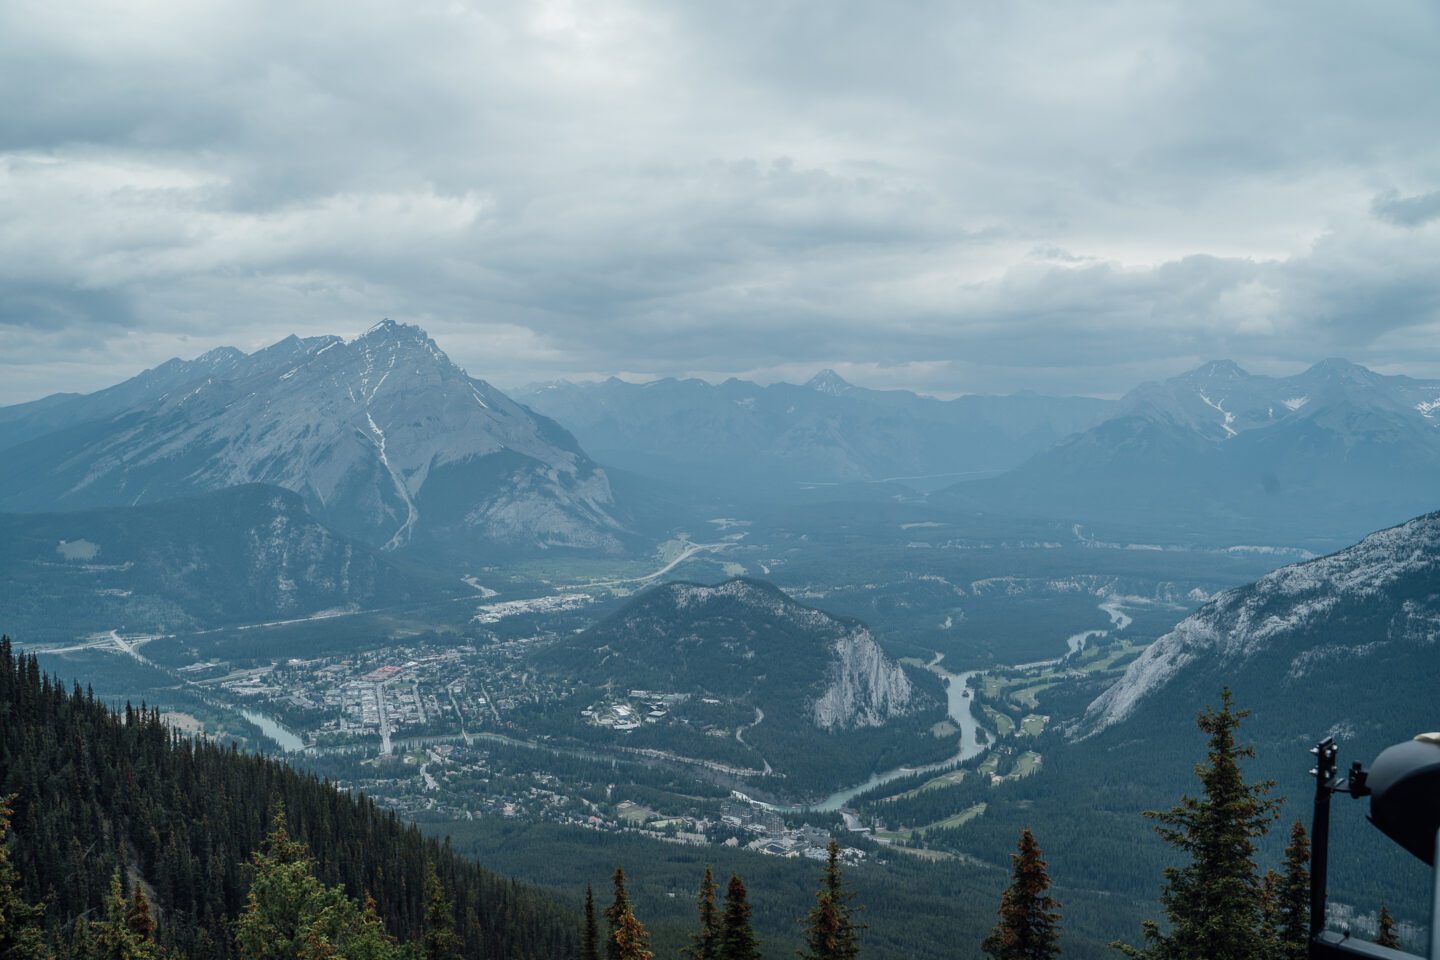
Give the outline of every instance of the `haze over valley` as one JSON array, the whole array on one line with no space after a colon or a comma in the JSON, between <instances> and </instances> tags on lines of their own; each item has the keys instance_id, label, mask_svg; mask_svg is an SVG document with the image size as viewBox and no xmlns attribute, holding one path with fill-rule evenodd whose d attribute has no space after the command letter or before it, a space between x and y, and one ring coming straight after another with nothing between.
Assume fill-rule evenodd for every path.
<instances>
[{"instance_id":1,"label":"haze over valley","mask_svg":"<svg viewBox=\"0 0 1440 960\"><path fill-rule=\"evenodd\" d=\"M1072 5L535 3L50 5L19 0L0 9L0 79L10 96L0 157L0 960L779 960L1102 960L1261 960L1422 951L1433 925L1428 810L1395 785L1440 782L1440 560L1440 116L1440 20L1429 6Z\"/></svg>"}]
</instances>

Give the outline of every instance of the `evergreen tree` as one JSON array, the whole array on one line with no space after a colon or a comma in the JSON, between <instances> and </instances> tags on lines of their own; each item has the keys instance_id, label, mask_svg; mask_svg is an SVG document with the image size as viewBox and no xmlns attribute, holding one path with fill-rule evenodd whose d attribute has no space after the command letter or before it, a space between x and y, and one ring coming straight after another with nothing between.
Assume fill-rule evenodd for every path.
<instances>
[{"instance_id":1,"label":"evergreen tree","mask_svg":"<svg viewBox=\"0 0 1440 960\"><path fill-rule=\"evenodd\" d=\"M803 960L856 960L859 952L857 933L862 927L854 922L850 905L853 895L844 885L839 864L839 844L832 838L827 849L827 862L821 886L816 897L816 904L807 917L806 948L799 953Z\"/></svg>"},{"instance_id":2,"label":"evergreen tree","mask_svg":"<svg viewBox=\"0 0 1440 960\"><path fill-rule=\"evenodd\" d=\"M337 956L350 960L396 960L404 954L385 930L373 899L367 896L363 908L347 897L340 887L327 887L314 876L315 863L305 845L290 838L284 813L277 809L266 849L254 857L255 875L250 888L246 910L236 924L236 943L241 960L326 960Z\"/></svg>"},{"instance_id":3,"label":"evergreen tree","mask_svg":"<svg viewBox=\"0 0 1440 960\"><path fill-rule=\"evenodd\" d=\"M1012 854L1012 881L1002 896L998 921L992 932L981 944L982 951L996 960L1052 960L1059 955L1059 904L1048 893L1051 881L1039 847L1031 830L1026 827L1018 839L1018 853Z\"/></svg>"},{"instance_id":4,"label":"evergreen tree","mask_svg":"<svg viewBox=\"0 0 1440 960\"><path fill-rule=\"evenodd\" d=\"M609 925L609 935L607 941L607 957L611 960L652 960L654 954L649 949L649 933L635 915L626 886L625 874L622 868L617 867L613 879L615 890L615 902L605 911Z\"/></svg>"},{"instance_id":5,"label":"evergreen tree","mask_svg":"<svg viewBox=\"0 0 1440 960\"><path fill-rule=\"evenodd\" d=\"M163 955L147 932L143 934L130 923L130 906L124 895L119 869L112 874L109 894L106 899L103 920L90 926L84 942L83 952L76 954L84 960L158 960ZM153 933L153 922L149 928Z\"/></svg>"},{"instance_id":6,"label":"evergreen tree","mask_svg":"<svg viewBox=\"0 0 1440 960\"><path fill-rule=\"evenodd\" d=\"M1129 956L1151 960L1251 960L1264 954L1267 944L1261 914L1262 885L1254 861L1254 841L1265 834L1275 814L1276 801L1267 797L1271 783L1246 784L1239 761L1253 756L1253 748L1237 744L1236 731L1247 712L1233 710L1230 690L1223 689L1221 710L1208 708L1197 717L1198 728L1208 736L1208 758L1195 768L1203 790L1200 798L1185 796L1173 810L1145 814L1159 821L1158 835L1191 858L1187 866L1166 868L1161 900L1169 922L1166 932L1154 920L1144 923L1145 948L1141 949L1119 943L1115 945Z\"/></svg>"},{"instance_id":7,"label":"evergreen tree","mask_svg":"<svg viewBox=\"0 0 1440 960\"><path fill-rule=\"evenodd\" d=\"M584 926L581 950L581 960L599 960L598 943L598 931L592 887L587 883L586 890L584 917Z\"/></svg>"},{"instance_id":8,"label":"evergreen tree","mask_svg":"<svg viewBox=\"0 0 1440 960\"><path fill-rule=\"evenodd\" d=\"M1265 960L1279 960L1282 954L1282 944L1280 906L1282 881L1280 876L1273 868L1266 871L1261 884L1261 898L1260 905L1262 952L1261 957Z\"/></svg>"},{"instance_id":9,"label":"evergreen tree","mask_svg":"<svg viewBox=\"0 0 1440 960\"><path fill-rule=\"evenodd\" d=\"M1379 912L1377 936L1375 942L1379 946L1395 949L1400 949L1401 944L1396 931L1395 919L1388 909L1388 905L1382 900Z\"/></svg>"},{"instance_id":10,"label":"evergreen tree","mask_svg":"<svg viewBox=\"0 0 1440 960\"><path fill-rule=\"evenodd\" d=\"M1290 840L1285 851L1284 872L1274 896L1274 932L1276 955L1280 960L1307 960L1309 946L1310 848L1307 831L1298 819L1292 826Z\"/></svg>"},{"instance_id":11,"label":"evergreen tree","mask_svg":"<svg viewBox=\"0 0 1440 960\"><path fill-rule=\"evenodd\" d=\"M459 960L460 937L455 932L454 907L446 893L433 863L428 863L427 868L424 895L425 901L421 952L424 960Z\"/></svg>"},{"instance_id":12,"label":"evergreen tree","mask_svg":"<svg viewBox=\"0 0 1440 960\"><path fill-rule=\"evenodd\" d=\"M18 875L10 859L9 838L13 796L0 798L0 960L44 960L51 955L44 939L43 922L44 907L24 902L18 888Z\"/></svg>"},{"instance_id":13,"label":"evergreen tree","mask_svg":"<svg viewBox=\"0 0 1440 960\"><path fill-rule=\"evenodd\" d=\"M426 863L434 863L454 906L455 929L469 957L575 957L578 953L574 918L540 891L487 871L373 803L283 764L211 741L176 735L153 708L114 712L81 686L68 691L0 635L0 797L15 790L13 826L2 858L14 866L7 893L0 893L0 960L45 955L43 939L67 931L96 932L102 924L112 873L120 867L125 900L133 912L133 887L142 888L161 942L193 960L233 960L236 924L246 907L254 853L264 848L270 826L267 808L281 798L292 824L303 824L308 849L318 859L317 878L341 889L358 924L365 895L372 892L385 930L417 944L423 935ZM143 873L146 882L124 885L133 868ZM18 908L44 902L44 913Z\"/></svg>"},{"instance_id":14,"label":"evergreen tree","mask_svg":"<svg viewBox=\"0 0 1440 960\"><path fill-rule=\"evenodd\" d=\"M716 956L718 960L760 960L759 942L750 924L751 909L744 884L739 875L733 874L727 888Z\"/></svg>"},{"instance_id":15,"label":"evergreen tree","mask_svg":"<svg viewBox=\"0 0 1440 960\"><path fill-rule=\"evenodd\" d=\"M153 917L148 899L138 885L133 890L125 921L128 928L140 938L146 940L153 940L157 926Z\"/></svg>"},{"instance_id":16,"label":"evergreen tree","mask_svg":"<svg viewBox=\"0 0 1440 960\"><path fill-rule=\"evenodd\" d=\"M707 865L704 872L696 902L699 918L699 929L691 938L691 943L684 951L684 955L694 960L716 960L720 930L720 920L716 898L717 887L714 881L711 867Z\"/></svg>"}]
</instances>

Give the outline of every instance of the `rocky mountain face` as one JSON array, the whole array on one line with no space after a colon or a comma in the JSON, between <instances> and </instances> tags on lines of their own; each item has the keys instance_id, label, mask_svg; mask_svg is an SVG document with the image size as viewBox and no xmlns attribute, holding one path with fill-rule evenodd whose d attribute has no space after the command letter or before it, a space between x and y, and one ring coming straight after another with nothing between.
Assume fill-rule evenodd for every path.
<instances>
[{"instance_id":1,"label":"rocky mountain face","mask_svg":"<svg viewBox=\"0 0 1440 960\"><path fill-rule=\"evenodd\" d=\"M1105 521L1182 531L1201 538L1210 534L1286 537L1305 535L1347 539L1438 506L1431 477L1440 464L1440 382L1383 376L1341 360L1327 360L1294 377L1278 378L1250 375L1231 361L1212 363L1166 382L1141 385L1122 398L1114 415L1087 431L1063 440L1003 477L955 485L939 497L968 505L1080 521Z\"/></svg>"},{"instance_id":2,"label":"rocky mountain face","mask_svg":"<svg viewBox=\"0 0 1440 960\"><path fill-rule=\"evenodd\" d=\"M1067 435L1094 425L1110 408L1106 401L1021 394L1010 396L966 396L946 402L904 391L879 391L853 386L828 369L803 385L780 383L764 386L735 378L716 385L695 379L665 379L636 385L616 379L584 383L558 382L530 386L517 395L523 402L567 425L598 460L627 470L705 486L726 485L754 490L807 482L831 483L876 481L891 478L921 478L1009 468Z\"/></svg>"},{"instance_id":3,"label":"rocky mountain face","mask_svg":"<svg viewBox=\"0 0 1440 960\"><path fill-rule=\"evenodd\" d=\"M295 491L321 521L372 546L474 557L502 548L615 550L624 536L607 477L562 428L459 369L421 329L385 321L357 339L291 337L248 356L221 349L190 362L172 361L116 387L85 397L59 397L0 411L0 443L12 468L0 482L0 510L64 510L143 503L246 483L265 483Z\"/></svg>"},{"instance_id":4,"label":"rocky mountain face","mask_svg":"<svg viewBox=\"0 0 1440 960\"><path fill-rule=\"evenodd\" d=\"M945 718L944 690L932 674L896 663L880 647L864 624L802 605L768 582L741 578L714 585L671 583L651 588L596 625L540 651L531 662L538 671L562 678L577 691L563 713L579 718L554 729L589 743L653 750L695 759L748 778L746 789L795 800L812 799L881 770L954 756L953 729L938 723ZM633 717L643 715L658 697L670 704L668 716L654 716L609 730L596 719L625 701Z\"/></svg>"},{"instance_id":5,"label":"rocky mountain face","mask_svg":"<svg viewBox=\"0 0 1440 960\"><path fill-rule=\"evenodd\" d=\"M47 514L0 514L0 572L7 629L33 642L66 641L87 633L121 629L129 633L161 633L236 623L304 618L325 612L374 608L441 597L451 588L432 578L394 565L387 555L335 534L308 514L299 495L273 486L247 485L158 504Z\"/></svg>"},{"instance_id":6,"label":"rocky mountain face","mask_svg":"<svg viewBox=\"0 0 1440 960\"><path fill-rule=\"evenodd\" d=\"M879 727L896 718L935 705L910 679L903 668L884 653L863 624L804 606L767 582L741 578L711 586L674 582L647 591L601 623L548 652L542 664L597 684L742 698L777 718L793 717L821 730Z\"/></svg>"},{"instance_id":7,"label":"rocky mountain face","mask_svg":"<svg viewBox=\"0 0 1440 960\"><path fill-rule=\"evenodd\" d=\"M1440 513L1432 513L1374 534L1336 554L1276 570L1255 583L1220 595L1148 648L1115 684L1089 705L1076 732L1086 737L1146 728L1158 715L1185 715L1216 695L1223 684L1233 687L1240 703L1255 710L1255 735L1292 741L1332 734L1371 749L1435 726L1434 707L1440 672Z\"/></svg>"}]
</instances>

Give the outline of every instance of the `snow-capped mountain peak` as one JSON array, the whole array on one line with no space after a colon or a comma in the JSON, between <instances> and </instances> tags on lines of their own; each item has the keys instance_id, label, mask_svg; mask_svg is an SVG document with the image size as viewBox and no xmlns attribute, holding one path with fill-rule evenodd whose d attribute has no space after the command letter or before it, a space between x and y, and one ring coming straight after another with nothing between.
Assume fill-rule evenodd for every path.
<instances>
[{"instance_id":1,"label":"snow-capped mountain peak","mask_svg":"<svg viewBox=\"0 0 1440 960\"><path fill-rule=\"evenodd\" d=\"M840 397L854 388L846 381L832 369L826 368L806 382L805 386L816 391Z\"/></svg>"},{"instance_id":2,"label":"snow-capped mountain peak","mask_svg":"<svg viewBox=\"0 0 1440 960\"><path fill-rule=\"evenodd\" d=\"M177 387L173 376L163 378L166 391L143 390L109 432L80 440L80 448L47 449L32 469L51 478L47 488L8 489L0 483L0 504L26 509L134 503L254 481L298 491L316 515L344 532L395 550L421 540L463 550L494 542L520 546L613 548L620 533L608 480L567 433L456 366L421 328L386 320L351 341L332 336L284 339L247 357L228 352L186 365L197 373Z\"/></svg>"}]
</instances>

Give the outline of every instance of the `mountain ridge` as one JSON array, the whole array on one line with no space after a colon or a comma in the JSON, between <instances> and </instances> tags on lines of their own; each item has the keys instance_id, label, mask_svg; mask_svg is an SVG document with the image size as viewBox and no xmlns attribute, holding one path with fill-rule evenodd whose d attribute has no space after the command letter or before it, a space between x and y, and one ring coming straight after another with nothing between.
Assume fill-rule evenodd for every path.
<instances>
[{"instance_id":1,"label":"mountain ridge","mask_svg":"<svg viewBox=\"0 0 1440 960\"><path fill-rule=\"evenodd\" d=\"M1328 359L1292 377L1276 378L1249 374L1231 361L1212 362L1168 380L1139 385L1119 401L1113 415L1086 431L1070 436L1000 477L957 483L933 498L971 509L1181 530L1194 537L1244 529L1268 535L1350 539L1436 507L1437 500L1423 478L1440 466L1440 382L1382 375L1346 361Z\"/></svg>"},{"instance_id":2,"label":"mountain ridge","mask_svg":"<svg viewBox=\"0 0 1440 960\"><path fill-rule=\"evenodd\" d=\"M268 483L300 493L316 516L346 535L389 549L411 548L473 556L490 548L619 550L627 535L606 476L564 429L458 368L420 328L385 320L354 339L291 336L246 356L221 348L193 361L170 362L95 395L0 417L12 438L32 434L9 446L7 456L17 468L0 486L0 509L26 511L83 508L145 502L250 482Z\"/></svg>"},{"instance_id":3,"label":"mountain ridge","mask_svg":"<svg viewBox=\"0 0 1440 960\"><path fill-rule=\"evenodd\" d=\"M1110 403L1089 398L1050 398L1027 392L1010 396L965 396L945 401L902 390L873 390L850 384L828 369L803 384L776 383L765 386L734 378L715 384L693 378L632 383L615 378L585 382L556 381L530 385L516 393L523 403L566 424L597 458L614 466L706 487L722 484L741 489L769 491L809 483L875 482L898 476L921 477L1004 469L1049 446L1054 440L1095 423Z\"/></svg>"}]
</instances>

